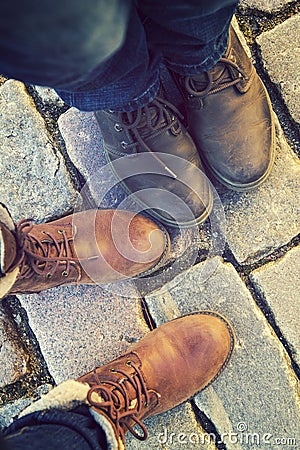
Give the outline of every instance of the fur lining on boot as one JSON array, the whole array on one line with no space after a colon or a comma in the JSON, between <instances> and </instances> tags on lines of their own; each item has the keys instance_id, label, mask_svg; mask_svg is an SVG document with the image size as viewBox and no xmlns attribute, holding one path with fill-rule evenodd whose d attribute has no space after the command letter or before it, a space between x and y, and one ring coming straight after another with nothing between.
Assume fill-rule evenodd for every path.
<instances>
[{"instance_id":1,"label":"fur lining on boot","mask_svg":"<svg viewBox=\"0 0 300 450\"><path fill-rule=\"evenodd\" d=\"M7 295L15 283L19 273L19 268L17 267L11 272L6 274L4 277L0 278L0 299Z\"/></svg>"},{"instance_id":2,"label":"fur lining on boot","mask_svg":"<svg viewBox=\"0 0 300 450\"><path fill-rule=\"evenodd\" d=\"M48 410L53 408L61 410L69 410L73 409L81 404L88 404L87 399L87 395L90 388L88 384L79 382L75 380L68 380L63 382L54 388L49 392L23 410L19 416L20 417L39 411ZM113 424L107 416L90 408L90 412L96 423L99 424L105 433L108 445L108 450L125 450L124 444L119 436L117 436L116 429ZM97 396L97 402L101 401L101 397Z\"/></svg>"},{"instance_id":3,"label":"fur lining on boot","mask_svg":"<svg viewBox=\"0 0 300 450\"><path fill-rule=\"evenodd\" d=\"M12 218L8 210L4 204L0 202L0 222L1 222L11 231L15 230L15 226Z\"/></svg>"},{"instance_id":4,"label":"fur lining on boot","mask_svg":"<svg viewBox=\"0 0 300 450\"><path fill-rule=\"evenodd\" d=\"M108 417L92 408L91 407L90 412L94 419L101 427L105 433L107 438L108 450L125 450L125 447L123 442L119 435L118 437L116 433L116 429L114 426L110 421Z\"/></svg>"},{"instance_id":5,"label":"fur lining on boot","mask_svg":"<svg viewBox=\"0 0 300 450\"><path fill-rule=\"evenodd\" d=\"M3 234L1 227L0 228L0 264L1 276L4 272L5 256L5 244Z\"/></svg>"},{"instance_id":6,"label":"fur lining on boot","mask_svg":"<svg viewBox=\"0 0 300 450\"><path fill-rule=\"evenodd\" d=\"M0 276L1 276L0 281L0 299L4 297L9 291L15 282L18 274L20 269L16 269L11 273L6 276L2 277L4 273L4 264L6 252L5 247L4 238L0 229L0 271L1 269ZM11 216L8 210L4 204L0 202L0 222L10 231L15 231L15 225Z\"/></svg>"},{"instance_id":7,"label":"fur lining on boot","mask_svg":"<svg viewBox=\"0 0 300 450\"><path fill-rule=\"evenodd\" d=\"M53 408L63 410L69 410L73 409L81 404L86 403L88 391L89 391L90 387L88 384L84 384L74 380L67 380L51 390L51 391L44 395L38 400L30 405L24 410L21 413L19 417L38 411L44 410L48 410Z\"/></svg>"}]
</instances>

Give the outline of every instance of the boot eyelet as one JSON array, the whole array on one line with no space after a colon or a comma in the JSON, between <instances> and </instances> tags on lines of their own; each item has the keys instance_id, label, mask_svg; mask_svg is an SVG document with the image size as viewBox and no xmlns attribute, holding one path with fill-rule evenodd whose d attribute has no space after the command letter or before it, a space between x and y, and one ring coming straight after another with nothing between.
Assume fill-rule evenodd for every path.
<instances>
[{"instance_id":1,"label":"boot eyelet","mask_svg":"<svg viewBox=\"0 0 300 450\"><path fill-rule=\"evenodd\" d=\"M117 123L114 125L114 129L118 132L121 132L123 129L119 123Z\"/></svg>"},{"instance_id":2,"label":"boot eyelet","mask_svg":"<svg viewBox=\"0 0 300 450\"><path fill-rule=\"evenodd\" d=\"M178 121L175 121L170 128L170 132L175 136L179 135L181 132L181 127Z\"/></svg>"},{"instance_id":3,"label":"boot eyelet","mask_svg":"<svg viewBox=\"0 0 300 450\"><path fill-rule=\"evenodd\" d=\"M144 407L148 407L149 406L148 402L144 402Z\"/></svg>"},{"instance_id":4,"label":"boot eyelet","mask_svg":"<svg viewBox=\"0 0 300 450\"><path fill-rule=\"evenodd\" d=\"M127 360L129 361L126 361L126 365L129 366L133 365L132 364L131 360Z\"/></svg>"},{"instance_id":5,"label":"boot eyelet","mask_svg":"<svg viewBox=\"0 0 300 450\"><path fill-rule=\"evenodd\" d=\"M58 231L59 234L63 234L64 232L64 230L60 229Z\"/></svg>"},{"instance_id":6,"label":"boot eyelet","mask_svg":"<svg viewBox=\"0 0 300 450\"><path fill-rule=\"evenodd\" d=\"M68 277L69 276L69 272L65 271L63 271L61 275L64 277Z\"/></svg>"},{"instance_id":7,"label":"boot eyelet","mask_svg":"<svg viewBox=\"0 0 300 450\"><path fill-rule=\"evenodd\" d=\"M124 149L126 149L128 145L129 144L124 141L121 142L121 147Z\"/></svg>"},{"instance_id":8,"label":"boot eyelet","mask_svg":"<svg viewBox=\"0 0 300 450\"><path fill-rule=\"evenodd\" d=\"M52 274L51 273L47 273L46 276L46 278L51 278L52 276Z\"/></svg>"},{"instance_id":9,"label":"boot eyelet","mask_svg":"<svg viewBox=\"0 0 300 450\"><path fill-rule=\"evenodd\" d=\"M113 368L111 368L110 371L112 373L116 373L116 370Z\"/></svg>"}]
</instances>

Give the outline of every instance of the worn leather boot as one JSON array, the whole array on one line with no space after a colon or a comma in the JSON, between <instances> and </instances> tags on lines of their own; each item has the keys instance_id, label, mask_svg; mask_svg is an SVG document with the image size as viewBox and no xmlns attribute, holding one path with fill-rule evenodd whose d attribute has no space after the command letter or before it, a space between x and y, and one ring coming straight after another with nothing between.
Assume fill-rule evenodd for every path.
<instances>
[{"instance_id":1,"label":"worn leather boot","mask_svg":"<svg viewBox=\"0 0 300 450\"><path fill-rule=\"evenodd\" d=\"M243 48L234 30L230 27L229 43L226 53L213 68L206 72L196 75L182 77L175 75L184 97L189 131L195 142L205 166L214 177L226 186L237 191L242 191L254 188L261 184L270 174L274 160L274 123L271 104L268 94L254 67Z\"/></svg>"},{"instance_id":2,"label":"worn leather boot","mask_svg":"<svg viewBox=\"0 0 300 450\"><path fill-rule=\"evenodd\" d=\"M149 213L167 225L177 227L187 227L204 222L212 210L213 196L209 182L205 174L196 148L189 134L180 121L181 115L173 105L158 95L154 100L144 107L132 112L97 111L95 114L103 136L106 157L114 173L128 194L133 193L136 201L147 209Z\"/></svg>"},{"instance_id":3,"label":"worn leather boot","mask_svg":"<svg viewBox=\"0 0 300 450\"><path fill-rule=\"evenodd\" d=\"M24 220L15 225L5 206L0 204L0 298L7 294L37 292L60 285L106 283L140 275L146 275L156 270L163 262L169 248L169 239L166 231L147 218L127 211L111 210L91 210L77 213L49 223L37 224Z\"/></svg>"},{"instance_id":4,"label":"worn leather boot","mask_svg":"<svg viewBox=\"0 0 300 450\"><path fill-rule=\"evenodd\" d=\"M202 311L184 316L160 326L135 344L118 358L101 367L97 368L75 380L66 380L21 412L20 417L39 411L56 410L71 410L87 404L90 412L105 434L109 448L115 450L123 450L125 437L127 430L140 440L147 440L148 432L142 421L149 417L166 411L184 402L206 387L220 375L230 359L234 345L234 333L228 321L216 312Z\"/></svg>"},{"instance_id":5,"label":"worn leather boot","mask_svg":"<svg viewBox=\"0 0 300 450\"><path fill-rule=\"evenodd\" d=\"M227 320L215 312L205 311L185 316L164 324L148 334L128 351L118 358L104 366L96 368L78 379L81 383L87 383L90 387L87 397L88 404L92 405L92 412L96 422L103 423L103 418L108 420L114 433L116 440L119 444L119 449L123 448L125 432L130 431L137 439L146 440L148 435L145 425L141 422L148 417L164 412L184 402L209 385L222 371L228 362L234 346L234 335L232 329ZM133 429L133 425L139 425L140 433Z\"/></svg>"}]
</instances>

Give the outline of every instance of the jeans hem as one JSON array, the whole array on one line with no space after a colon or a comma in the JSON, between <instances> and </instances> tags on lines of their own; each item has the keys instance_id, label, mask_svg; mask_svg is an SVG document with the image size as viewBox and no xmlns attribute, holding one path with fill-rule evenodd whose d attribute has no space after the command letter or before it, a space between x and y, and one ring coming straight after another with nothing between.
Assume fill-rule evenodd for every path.
<instances>
[{"instance_id":1,"label":"jeans hem","mask_svg":"<svg viewBox=\"0 0 300 450\"><path fill-rule=\"evenodd\" d=\"M129 102L125 105L113 108L114 111L130 112L138 109L146 105L154 99L157 94L159 90L160 85L159 76L157 76L155 80L150 86L147 90L137 97L136 97Z\"/></svg>"},{"instance_id":2,"label":"jeans hem","mask_svg":"<svg viewBox=\"0 0 300 450\"><path fill-rule=\"evenodd\" d=\"M155 80L151 83L149 87L138 96L126 103L121 105L116 103L113 96L109 97L103 89L86 92L76 92L74 93L57 90L58 95L62 98L65 103L82 111L92 112L94 111L111 109L115 111L130 112L148 104L156 95L159 89L160 84L159 73L158 70L155 76Z\"/></svg>"},{"instance_id":3,"label":"jeans hem","mask_svg":"<svg viewBox=\"0 0 300 450\"><path fill-rule=\"evenodd\" d=\"M192 64L183 64L171 62L166 59L164 62L168 69L179 74L183 76L194 75L210 70L219 60L225 53L228 46L228 34L225 39L223 39L218 49L216 50L209 56L200 63Z\"/></svg>"}]
</instances>

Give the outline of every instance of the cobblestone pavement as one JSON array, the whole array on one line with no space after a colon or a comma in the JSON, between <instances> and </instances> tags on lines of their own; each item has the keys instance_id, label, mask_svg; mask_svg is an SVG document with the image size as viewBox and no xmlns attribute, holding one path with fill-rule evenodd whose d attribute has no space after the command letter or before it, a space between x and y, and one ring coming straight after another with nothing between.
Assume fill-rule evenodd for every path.
<instances>
[{"instance_id":1,"label":"cobblestone pavement","mask_svg":"<svg viewBox=\"0 0 300 450\"><path fill-rule=\"evenodd\" d=\"M300 88L300 2L277 0L241 0L236 17L257 68L269 91L276 117L277 153L274 170L268 181L255 191L241 194L216 186L220 209L224 211L226 223L225 237L215 235L212 218L198 229L179 233L171 229L172 246L169 264L158 277L106 286L87 286L58 288L39 294L11 296L5 298L0 306L0 423L2 428L8 425L24 407L64 379L77 376L113 358L155 326L188 312L204 309L217 310L232 322L237 336L236 350L228 367L220 378L191 401L169 412L146 421L150 437L145 443L127 437L127 449L233 449L300 449L298 380L300 372L299 302L300 294L299 273L300 265L299 224ZM15 220L28 217L40 222L59 217L73 210L83 186L85 206L97 205L111 180L110 176L95 177L104 165L101 136L93 115L67 108L51 89L23 85L0 77L0 200L8 206ZM120 187L115 187L105 199L106 206L116 207L125 197Z\"/></svg>"}]
</instances>

